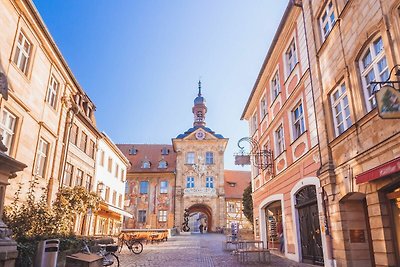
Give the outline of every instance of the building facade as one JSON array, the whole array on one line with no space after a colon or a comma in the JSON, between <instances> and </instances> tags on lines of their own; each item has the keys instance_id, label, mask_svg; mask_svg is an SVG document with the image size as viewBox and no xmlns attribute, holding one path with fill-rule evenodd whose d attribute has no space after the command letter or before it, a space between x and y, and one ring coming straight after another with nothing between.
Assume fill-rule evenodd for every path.
<instances>
[{"instance_id":1,"label":"building facade","mask_svg":"<svg viewBox=\"0 0 400 267\"><path fill-rule=\"evenodd\" d=\"M225 228L231 228L232 223L238 224L239 229L253 230L252 223L244 216L243 209L243 195L244 191L251 183L251 173L247 171L224 170L224 174L225 184L224 188L225 192L226 214L226 221Z\"/></svg>"},{"instance_id":2,"label":"building facade","mask_svg":"<svg viewBox=\"0 0 400 267\"><path fill-rule=\"evenodd\" d=\"M175 183L176 155L171 145L129 144L118 144L117 146L128 159L131 166L127 171L127 178L125 190L125 210L133 215L133 218L125 218L124 225L124 229L144 229L148 228L155 229L165 229L174 227L175 195Z\"/></svg>"},{"instance_id":3,"label":"building facade","mask_svg":"<svg viewBox=\"0 0 400 267\"><path fill-rule=\"evenodd\" d=\"M399 266L400 258L400 219L399 214L400 168L400 136L399 119L384 119L379 115L377 105L379 100L376 93L382 87L371 82L377 81L398 80L394 66L400 63L400 1L390 0L384 1L337 0L333 1L303 1L302 10L306 19L307 37L309 41L309 51L314 81L316 107L321 153L321 167L319 171L323 196L329 217L329 235L332 245L331 250L332 258L337 266ZM393 107L399 106L394 98ZM392 84L395 88L399 88L398 84Z\"/></svg>"},{"instance_id":4,"label":"building facade","mask_svg":"<svg viewBox=\"0 0 400 267\"><path fill-rule=\"evenodd\" d=\"M200 221L205 226L208 231L214 231L226 225L226 220L224 178L224 153L228 139L206 127L205 120L207 109L205 100L201 93L201 84L199 81L199 90L198 95L195 99L192 111L194 115L194 122L192 128L172 139L173 148L176 153L176 180L175 195L176 199L175 218L175 225L182 229L185 213L188 215L190 231L198 231Z\"/></svg>"},{"instance_id":5,"label":"building facade","mask_svg":"<svg viewBox=\"0 0 400 267\"><path fill-rule=\"evenodd\" d=\"M267 106L273 109L264 113L263 88L272 93L267 86L276 87L275 78L270 82L265 78L275 74L270 65L284 66L280 80L282 101L277 101L288 118L283 118L283 134L276 130L273 150L274 170L262 193L257 192L263 182L255 179L259 176L265 178L264 172L253 168L254 204L259 220L255 222L261 238L269 242L268 233L272 221L276 220L274 209L284 214L282 221L285 240L285 255L298 261L310 261L327 266L397 266L400 261L399 194L400 153L398 120L394 114L388 117L378 111L378 106L383 99L376 96L382 85L373 82L398 81L398 76L400 28L400 1L329 0L325 1L290 1L284 15L243 114L243 118L249 120L252 137L264 147L270 132L267 126L263 130L263 122L267 119L266 125L274 125L279 109L274 102ZM295 124L302 112L304 116L304 126L307 139L306 152L299 157L295 155L301 150L293 129L303 129ZM300 73L296 82L285 74L293 54L297 55L292 73L298 68ZM292 108L291 101L303 86L304 109ZM399 109L398 97L394 92L390 104L392 109ZM282 150L286 157L291 156L284 168L280 170ZM309 236L303 234L303 228L313 230L306 224L316 228ZM263 214L263 209L279 200L284 206L274 205ZM293 34L296 50L287 48ZM305 246L303 239L313 245L317 239L317 246ZM291 85L295 85L292 93L286 94ZM388 84L398 89L398 83ZM284 192L287 187L291 188L289 194ZM298 177L293 185L293 174ZM272 183L282 177L280 183ZM276 60L274 54L284 62ZM279 190L283 194L274 196ZM305 216L304 209L310 210Z\"/></svg>"},{"instance_id":6,"label":"building facade","mask_svg":"<svg viewBox=\"0 0 400 267\"><path fill-rule=\"evenodd\" d=\"M313 86L307 48L306 33L301 9L295 6L294 2L290 1L286 9L242 115L242 119L249 121L251 139L255 149L265 153L261 160L263 164L256 165L253 159L252 178L254 213L255 236L263 241L270 250L278 251L288 258L297 261L321 265L329 265L328 241L325 237L325 221L323 205L323 200L320 195L321 187L317 172L320 167L315 110L313 99Z\"/></svg>"},{"instance_id":7,"label":"building facade","mask_svg":"<svg viewBox=\"0 0 400 267\"><path fill-rule=\"evenodd\" d=\"M97 152L94 185L94 191L97 191L101 198L100 210L94 214L88 214L88 220L93 221L90 228L89 235L118 235L122 228L124 217L130 218L134 217L129 213L124 210L124 206L125 188L127 168L130 167L129 161L107 135L102 131L101 137L98 141L98 148Z\"/></svg>"}]
</instances>

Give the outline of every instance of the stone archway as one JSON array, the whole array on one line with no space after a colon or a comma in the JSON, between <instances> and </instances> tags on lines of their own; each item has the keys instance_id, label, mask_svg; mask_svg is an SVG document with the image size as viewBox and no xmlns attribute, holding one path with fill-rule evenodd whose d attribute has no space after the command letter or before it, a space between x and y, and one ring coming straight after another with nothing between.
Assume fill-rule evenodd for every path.
<instances>
[{"instance_id":1,"label":"stone archway","mask_svg":"<svg viewBox=\"0 0 400 267\"><path fill-rule=\"evenodd\" d=\"M211 231L212 223L212 211L210 207L206 205L202 204L194 204L187 209L190 215L197 212L205 214L207 217L207 228L210 232Z\"/></svg>"}]
</instances>

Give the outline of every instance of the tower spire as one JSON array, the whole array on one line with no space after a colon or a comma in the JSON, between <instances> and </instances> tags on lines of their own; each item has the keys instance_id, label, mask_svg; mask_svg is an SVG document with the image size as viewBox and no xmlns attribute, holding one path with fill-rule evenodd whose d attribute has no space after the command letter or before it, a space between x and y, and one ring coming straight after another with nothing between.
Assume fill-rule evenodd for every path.
<instances>
[{"instance_id":1,"label":"tower spire","mask_svg":"<svg viewBox=\"0 0 400 267\"><path fill-rule=\"evenodd\" d=\"M194 115L194 126L196 127L205 126L205 115L207 111L207 108L205 104L205 100L201 93L201 81L199 78L198 87L198 95L194 100L194 105L192 109L192 111Z\"/></svg>"}]
</instances>

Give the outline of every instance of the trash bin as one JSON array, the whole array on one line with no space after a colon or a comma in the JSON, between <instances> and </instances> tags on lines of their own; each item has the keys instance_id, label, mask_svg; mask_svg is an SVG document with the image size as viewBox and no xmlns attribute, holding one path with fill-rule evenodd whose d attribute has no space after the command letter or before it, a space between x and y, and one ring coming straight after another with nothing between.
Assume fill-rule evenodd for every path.
<instances>
[{"instance_id":1,"label":"trash bin","mask_svg":"<svg viewBox=\"0 0 400 267\"><path fill-rule=\"evenodd\" d=\"M51 240L47 240L41 241L39 242L37 252L36 251L35 263L34 267L56 267L60 241L57 239L49 239Z\"/></svg>"}]
</instances>

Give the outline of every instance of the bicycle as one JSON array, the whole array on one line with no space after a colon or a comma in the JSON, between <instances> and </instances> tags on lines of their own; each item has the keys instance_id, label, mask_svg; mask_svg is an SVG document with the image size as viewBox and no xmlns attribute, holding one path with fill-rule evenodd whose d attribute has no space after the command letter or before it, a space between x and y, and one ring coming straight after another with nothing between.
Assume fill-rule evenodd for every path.
<instances>
[{"instance_id":1,"label":"bicycle","mask_svg":"<svg viewBox=\"0 0 400 267\"><path fill-rule=\"evenodd\" d=\"M96 254L95 252L95 254L102 257L103 261L102 266L111 266L120 267L119 259L117 255L115 253L118 249L118 245L106 244L108 245L101 244L99 245L100 249ZM83 240L83 246L84 246L81 253L92 254L88 245L87 241Z\"/></svg>"},{"instance_id":2,"label":"bicycle","mask_svg":"<svg viewBox=\"0 0 400 267\"><path fill-rule=\"evenodd\" d=\"M118 238L118 244L119 250L118 252L120 253L122 249L124 244L125 244L132 253L136 254L140 254L143 250L143 244L137 239L135 239L135 238L123 233L122 232Z\"/></svg>"}]
</instances>

